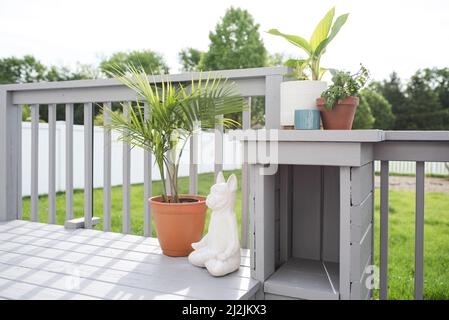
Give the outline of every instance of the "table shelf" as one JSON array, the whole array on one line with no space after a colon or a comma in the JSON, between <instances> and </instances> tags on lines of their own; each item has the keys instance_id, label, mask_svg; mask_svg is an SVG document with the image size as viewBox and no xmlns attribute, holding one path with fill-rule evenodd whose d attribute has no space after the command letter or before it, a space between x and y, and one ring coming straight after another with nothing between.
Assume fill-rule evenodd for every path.
<instances>
[{"instance_id":1,"label":"table shelf","mask_svg":"<svg viewBox=\"0 0 449 320\"><path fill-rule=\"evenodd\" d=\"M324 262L313 260L297 258L291 258L286 262L264 283L264 291L272 295L287 296L299 299L339 300L339 268L338 263Z\"/></svg>"}]
</instances>

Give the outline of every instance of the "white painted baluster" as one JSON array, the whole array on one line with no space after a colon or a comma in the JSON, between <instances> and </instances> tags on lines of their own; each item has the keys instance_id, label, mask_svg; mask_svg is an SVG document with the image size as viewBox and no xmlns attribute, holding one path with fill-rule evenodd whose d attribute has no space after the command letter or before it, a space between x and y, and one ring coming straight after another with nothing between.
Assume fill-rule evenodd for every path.
<instances>
[{"instance_id":1,"label":"white painted baluster","mask_svg":"<svg viewBox=\"0 0 449 320\"><path fill-rule=\"evenodd\" d=\"M66 178L65 184L66 206L66 221L70 220L74 218L73 209L74 205L73 196L73 129L74 109L74 105L70 103L65 105L66 131L66 152L66 168L65 172Z\"/></svg>"},{"instance_id":2,"label":"white painted baluster","mask_svg":"<svg viewBox=\"0 0 449 320\"><path fill-rule=\"evenodd\" d=\"M18 117L17 136L17 140L18 144L17 147L19 151L18 154L18 165L17 180L18 178L17 184L18 210L17 215L17 219L21 220L23 215L22 208L22 110L23 106L19 104L18 109L19 107Z\"/></svg>"},{"instance_id":3,"label":"white painted baluster","mask_svg":"<svg viewBox=\"0 0 449 320\"><path fill-rule=\"evenodd\" d=\"M48 194L48 224L56 224L56 190L55 186L56 182L56 104L48 104L48 116L49 138L49 163L48 161L49 169Z\"/></svg>"},{"instance_id":4,"label":"white painted baluster","mask_svg":"<svg viewBox=\"0 0 449 320\"><path fill-rule=\"evenodd\" d=\"M195 196L198 192L198 134L194 133L190 139L190 154L189 177L189 193Z\"/></svg>"},{"instance_id":5,"label":"white painted baluster","mask_svg":"<svg viewBox=\"0 0 449 320\"><path fill-rule=\"evenodd\" d=\"M152 235L152 214L151 207L148 200L151 196L152 192L152 156L151 152L145 150L144 153L144 236L151 237ZM150 111L148 106L144 104L144 117L147 121L150 115Z\"/></svg>"},{"instance_id":6,"label":"white painted baluster","mask_svg":"<svg viewBox=\"0 0 449 320\"><path fill-rule=\"evenodd\" d=\"M415 300L423 300L423 279L424 257L424 203L425 181L425 162L421 161L416 162L416 209L415 232L415 267L414 296Z\"/></svg>"},{"instance_id":7,"label":"white painted baluster","mask_svg":"<svg viewBox=\"0 0 449 320\"><path fill-rule=\"evenodd\" d=\"M103 221L103 231L111 231L111 130L105 127L104 126L103 145L104 150L103 153ZM108 124L110 120L110 115L107 110L111 110L111 102L106 102L102 104L104 109L103 113L103 117L104 125Z\"/></svg>"},{"instance_id":8,"label":"white painted baluster","mask_svg":"<svg viewBox=\"0 0 449 320\"><path fill-rule=\"evenodd\" d=\"M92 228L93 197L93 108L92 103L84 103L84 161L84 205L84 225L86 229Z\"/></svg>"},{"instance_id":9,"label":"white painted baluster","mask_svg":"<svg viewBox=\"0 0 449 320\"><path fill-rule=\"evenodd\" d=\"M214 166L215 178L219 172L223 170L223 125L217 123L215 127L215 155ZM220 115L216 118L219 119L223 118L223 115Z\"/></svg>"},{"instance_id":10,"label":"white painted baluster","mask_svg":"<svg viewBox=\"0 0 449 320\"><path fill-rule=\"evenodd\" d=\"M34 104L29 107L31 107L31 207L30 220L34 222L38 222L38 155L39 145L38 147L39 139L39 104Z\"/></svg>"},{"instance_id":11,"label":"white painted baluster","mask_svg":"<svg viewBox=\"0 0 449 320\"><path fill-rule=\"evenodd\" d=\"M248 248L248 238L249 232L248 228L249 204L250 189L249 178L249 169L248 162L245 155L242 151L243 160L242 169L242 191L241 220L241 244L242 248ZM242 129L246 130L251 128L251 97L247 97L248 110L242 112Z\"/></svg>"},{"instance_id":12,"label":"white painted baluster","mask_svg":"<svg viewBox=\"0 0 449 320\"><path fill-rule=\"evenodd\" d=\"M129 143L123 142L123 175L122 198L122 232L126 234L131 233L131 227L130 204L130 148ZM123 113L125 117L129 119L129 108L132 107L130 102L123 103Z\"/></svg>"},{"instance_id":13,"label":"white painted baluster","mask_svg":"<svg viewBox=\"0 0 449 320\"><path fill-rule=\"evenodd\" d=\"M389 161L381 161L380 194L380 292L379 292L381 300L386 300L388 297L388 226L389 204Z\"/></svg>"}]
</instances>

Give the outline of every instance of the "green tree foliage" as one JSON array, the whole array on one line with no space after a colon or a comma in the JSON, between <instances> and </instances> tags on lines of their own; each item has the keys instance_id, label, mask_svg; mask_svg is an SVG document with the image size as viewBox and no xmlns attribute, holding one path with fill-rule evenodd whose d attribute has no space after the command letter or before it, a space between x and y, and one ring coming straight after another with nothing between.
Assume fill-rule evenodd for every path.
<instances>
[{"instance_id":1,"label":"green tree foliage","mask_svg":"<svg viewBox=\"0 0 449 320\"><path fill-rule=\"evenodd\" d=\"M47 80L46 76L48 71L46 67L42 63L32 56L27 55L22 58L13 57L9 57L0 59L0 84L17 83L23 83L32 82L43 81Z\"/></svg>"},{"instance_id":2,"label":"green tree foliage","mask_svg":"<svg viewBox=\"0 0 449 320\"><path fill-rule=\"evenodd\" d=\"M53 66L49 67L46 76L46 81L59 81L76 80L91 79L95 79L100 78L100 70L99 70L91 65L87 64L78 64L74 71L66 67L59 67Z\"/></svg>"},{"instance_id":3,"label":"green tree foliage","mask_svg":"<svg viewBox=\"0 0 449 320\"><path fill-rule=\"evenodd\" d=\"M66 67L46 66L34 57L29 55L27 55L22 58L10 57L0 59L0 84L17 83L24 83L44 81L62 81L69 80L92 79L99 77L99 71L90 65L83 64L79 64L74 71L73 71Z\"/></svg>"},{"instance_id":4,"label":"green tree foliage","mask_svg":"<svg viewBox=\"0 0 449 320\"><path fill-rule=\"evenodd\" d=\"M386 98L388 102L392 105L392 110L395 115L402 113L406 110L406 99L405 95L403 91L403 86L401 80L398 76L396 72L393 72L388 80L385 80L381 82L376 82L372 83L371 88L372 88Z\"/></svg>"},{"instance_id":5,"label":"green tree foliage","mask_svg":"<svg viewBox=\"0 0 449 320\"><path fill-rule=\"evenodd\" d=\"M267 57L266 62L264 66L271 67L278 66L282 66L286 63L286 59L284 55L280 53L276 53L272 54L268 54Z\"/></svg>"},{"instance_id":6,"label":"green tree foliage","mask_svg":"<svg viewBox=\"0 0 449 320\"><path fill-rule=\"evenodd\" d=\"M201 70L201 66L204 55L204 52L201 51L193 48L187 48L182 50L179 54L179 59L182 66L182 70L185 71L197 71Z\"/></svg>"},{"instance_id":7,"label":"green tree foliage","mask_svg":"<svg viewBox=\"0 0 449 320\"><path fill-rule=\"evenodd\" d=\"M369 104L368 104L366 99L362 96L361 95L359 105L356 111L352 128L355 129L368 129L373 128L373 123L374 125L375 120L371 112L371 110Z\"/></svg>"},{"instance_id":8,"label":"green tree foliage","mask_svg":"<svg viewBox=\"0 0 449 320\"><path fill-rule=\"evenodd\" d=\"M418 70L407 83L404 87L395 73L391 75L389 80L374 84L373 88L384 96L389 101L392 106L392 110L396 118L394 126L394 130L445 130L449 129L449 68L427 68L422 70Z\"/></svg>"},{"instance_id":9,"label":"green tree foliage","mask_svg":"<svg viewBox=\"0 0 449 320\"><path fill-rule=\"evenodd\" d=\"M387 130L392 129L394 125L395 117L392 111L392 107L390 103L380 94L370 89L367 88L361 91L361 97L368 105L372 115L374 118L374 122L372 128Z\"/></svg>"},{"instance_id":10,"label":"green tree foliage","mask_svg":"<svg viewBox=\"0 0 449 320\"><path fill-rule=\"evenodd\" d=\"M29 105L24 105L22 108L22 121L30 121L31 119L31 111Z\"/></svg>"},{"instance_id":11,"label":"green tree foliage","mask_svg":"<svg viewBox=\"0 0 449 320\"><path fill-rule=\"evenodd\" d=\"M161 55L157 53L150 50L143 50L139 51L135 51L127 52L117 52L113 54L110 58L103 60L100 64L100 68L102 72L106 74L106 76L110 77L110 72L124 71L128 65L132 65L138 67L142 67L147 74L151 74L168 73L169 68Z\"/></svg>"},{"instance_id":12,"label":"green tree foliage","mask_svg":"<svg viewBox=\"0 0 449 320\"><path fill-rule=\"evenodd\" d=\"M99 112L94 118L94 125L97 126L102 126L104 125L104 121L103 112ZM118 116L123 113L121 109L122 109L121 105L117 105L119 106L112 106L112 109L114 110L110 111L114 113Z\"/></svg>"},{"instance_id":13,"label":"green tree foliage","mask_svg":"<svg viewBox=\"0 0 449 320\"><path fill-rule=\"evenodd\" d=\"M265 65L267 55L265 47L259 33L259 24L257 24L247 10L232 7L226 11L224 16L216 26L215 30L209 33L210 44L208 51L204 54L203 70L212 70L235 69L260 67Z\"/></svg>"}]
</instances>

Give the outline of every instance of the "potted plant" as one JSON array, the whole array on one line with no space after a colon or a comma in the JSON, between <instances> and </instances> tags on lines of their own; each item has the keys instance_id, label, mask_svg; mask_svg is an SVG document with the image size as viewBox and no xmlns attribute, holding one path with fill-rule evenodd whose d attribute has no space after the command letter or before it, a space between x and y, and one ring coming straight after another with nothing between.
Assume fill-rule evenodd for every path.
<instances>
[{"instance_id":1,"label":"potted plant","mask_svg":"<svg viewBox=\"0 0 449 320\"><path fill-rule=\"evenodd\" d=\"M200 240L203 232L207 207L203 196L179 194L178 181L178 172L181 156L185 146L189 139L197 130L214 128L217 123L223 124L225 128L239 124L231 119L219 116L242 111L246 109L245 100L235 91L235 85L219 77L212 77L210 73L204 80L201 75L197 82L193 80L186 86L179 83L172 83L167 75L163 77L161 82L151 81L143 69L130 66L125 71L115 70L114 75L117 79L135 92L137 100L134 107L128 109L128 116L103 109L110 114L110 122L106 126L120 133L119 140L127 142L132 146L140 147L152 153L159 169L163 187L162 194L149 199L154 215L157 234L163 253L170 256L186 256L193 250L191 244ZM144 108L148 108L146 118ZM165 184L167 178L169 185Z\"/></svg>"},{"instance_id":2,"label":"potted plant","mask_svg":"<svg viewBox=\"0 0 449 320\"><path fill-rule=\"evenodd\" d=\"M326 70L320 66L321 59L328 45L338 33L347 20L349 14L344 14L338 17L334 23L335 7L330 10L318 24L315 29L309 41L302 37L295 35L291 35L282 33L276 29L272 29L267 32L271 34L282 37L299 48L303 49L307 56L306 59L291 59L286 62L286 66L294 69L290 76L297 81L288 81L281 83L281 125L288 128L292 127L294 123L294 115L295 109L312 109L317 110L315 103L316 99L327 87L326 81L320 81Z\"/></svg>"},{"instance_id":3,"label":"potted plant","mask_svg":"<svg viewBox=\"0 0 449 320\"><path fill-rule=\"evenodd\" d=\"M316 99L317 106L320 111L324 129L343 130L351 130L357 106L359 103L359 92L365 85L369 77L369 73L365 67L361 65L360 69L357 73L352 75L348 72L331 70L333 84L325 91L321 94L321 98Z\"/></svg>"}]
</instances>

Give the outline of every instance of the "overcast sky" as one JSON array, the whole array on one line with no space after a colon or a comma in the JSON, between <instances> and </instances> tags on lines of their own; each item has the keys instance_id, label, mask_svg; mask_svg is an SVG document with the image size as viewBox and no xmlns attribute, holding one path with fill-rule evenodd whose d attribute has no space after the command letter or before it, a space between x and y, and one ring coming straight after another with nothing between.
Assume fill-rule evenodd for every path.
<instances>
[{"instance_id":1,"label":"overcast sky","mask_svg":"<svg viewBox=\"0 0 449 320\"><path fill-rule=\"evenodd\" d=\"M260 27L262 38L270 53L279 52L291 56L301 56L301 51L283 40L265 33L269 28L277 28L283 32L296 34L309 38L316 24L330 7L337 5L337 14L350 13L349 20L329 47L322 61L322 66L350 70L355 70L361 61L369 68L374 78L380 79L386 77L394 70L406 79L420 67L449 67L449 0L256 0L94 0L0 0L0 57L19 56L31 54L48 64L74 66L78 62L97 65L100 59L114 52L141 49L151 49L163 54L173 73L179 71L178 53L182 48L191 47L206 50L209 43L208 35L228 7L233 6L248 9Z\"/></svg>"}]
</instances>

